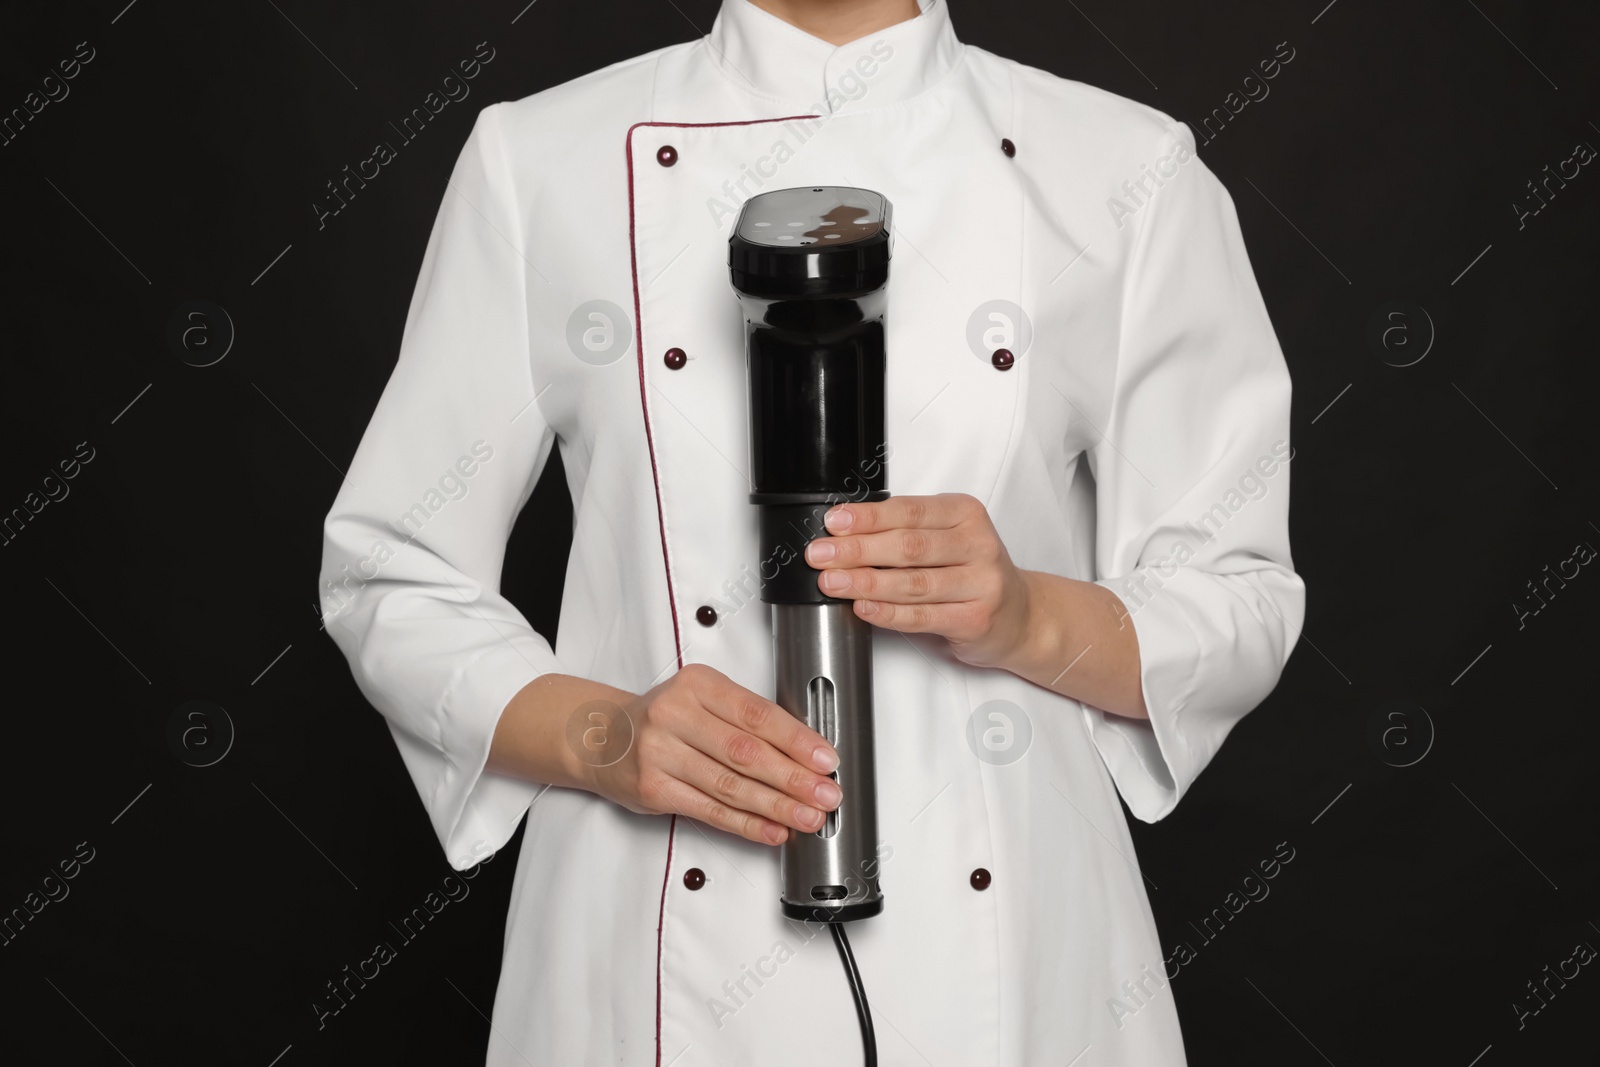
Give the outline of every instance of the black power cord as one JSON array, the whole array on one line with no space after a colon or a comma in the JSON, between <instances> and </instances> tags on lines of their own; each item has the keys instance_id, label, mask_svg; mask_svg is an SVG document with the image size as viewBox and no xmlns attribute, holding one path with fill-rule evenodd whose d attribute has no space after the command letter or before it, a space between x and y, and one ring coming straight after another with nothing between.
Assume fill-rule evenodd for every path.
<instances>
[{"instance_id":1,"label":"black power cord","mask_svg":"<svg viewBox=\"0 0 1600 1067\"><path fill-rule=\"evenodd\" d=\"M878 1062L875 1035L870 1010L858 968L852 953L843 923L833 922L829 926L847 974L862 1034L865 1067L877 1067Z\"/></svg>"}]
</instances>

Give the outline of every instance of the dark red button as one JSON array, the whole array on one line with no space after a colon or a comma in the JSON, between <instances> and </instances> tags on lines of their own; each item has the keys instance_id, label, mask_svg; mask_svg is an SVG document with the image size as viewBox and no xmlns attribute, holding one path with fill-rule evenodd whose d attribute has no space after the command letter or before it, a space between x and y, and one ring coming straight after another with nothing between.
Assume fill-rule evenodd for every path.
<instances>
[{"instance_id":1,"label":"dark red button","mask_svg":"<svg viewBox=\"0 0 1600 1067\"><path fill-rule=\"evenodd\" d=\"M1001 146L1003 152L1008 158L1016 156L1016 148L1013 142L1009 139L1002 139Z\"/></svg>"},{"instance_id":2,"label":"dark red button","mask_svg":"<svg viewBox=\"0 0 1600 1067\"><path fill-rule=\"evenodd\" d=\"M683 881L686 888L692 891L696 891L700 889L705 885L706 879L703 871L698 868L690 868L685 873L683 877Z\"/></svg>"},{"instance_id":3,"label":"dark red button","mask_svg":"<svg viewBox=\"0 0 1600 1067\"><path fill-rule=\"evenodd\" d=\"M674 347L667 350L664 356L664 362L667 367L672 370L682 369L686 364L687 359L686 354L681 348Z\"/></svg>"},{"instance_id":4,"label":"dark red button","mask_svg":"<svg viewBox=\"0 0 1600 1067\"><path fill-rule=\"evenodd\" d=\"M981 868L974 869L970 876L970 883L975 890L980 891L986 890L991 885L991 876L989 870Z\"/></svg>"},{"instance_id":5,"label":"dark red button","mask_svg":"<svg viewBox=\"0 0 1600 1067\"><path fill-rule=\"evenodd\" d=\"M657 159L659 164L666 167L671 167L677 162L678 154L675 148L670 145L664 145L657 151Z\"/></svg>"},{"instance_id":6,"label":"dark red button","mask_svg":"<svg viewBox=\"0 0 1600 1067\"><path fill-rule=\"evenodd\" d=\"M1007 349L1002 348L996 350L992 356L992 363L995 368L1002 371L1008 370L1015 364L1015 358L1012 352Z\"/></svg>"},{"instance_id":7,"label":"dark red button","mask_svg":"<svg viewBox=\"0 0 1600 1067\"><path fill-rule=\"evenodd\" d=\"M718 617L716 611L711 607L707 605L703 605L696 610L696 620L702 625L708 627L715 625Z\"/></svg>"}]
</instances>

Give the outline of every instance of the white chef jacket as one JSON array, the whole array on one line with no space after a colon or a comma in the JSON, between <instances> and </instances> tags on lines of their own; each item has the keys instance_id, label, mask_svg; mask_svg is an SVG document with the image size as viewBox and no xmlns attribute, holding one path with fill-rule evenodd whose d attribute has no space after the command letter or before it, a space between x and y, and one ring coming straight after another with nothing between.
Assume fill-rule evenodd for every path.
<instances>
[{"instance_id":1,"label":"white chef jacket","mask_svg":"<svg viewBox=\"0 0 1600 1067\"><path fill-rule=\"evenodd\" d=\"M887 324L888 486L896 495L965 492L984 502L1017 566L1104 583L1122 596L1138 639L1148 722L1107 714L1000 670L964 666L938 637L873 631L883 914L850 926L885 1065L1164 1065L1184 1062L1172 991L1118 793L1142 821L1167 816L1241 718L1270 692L1298 636L1304 596L1287 541L1289 379L1226 191L1198 157L1189 129L1154 109L960 43L940 0L913 19L837 48L739 0L726 0L709 34L482 111L456 164L426 250L395 368L324 525L323 615L367 699L385 716L452 865L462 870L502 846L527 812L488 1053L490 1065L788 1065L860 1062L860 1038L842 966L827 935L781 917L778 853L682 817L638 815L592 794L485 772L494 725L512 695L546 671L582 676L641 693L686 663L705 663L768 697L775 691L769 612L757 599L757 517L750 493L743 319L728 277L727 240L740 202L765 189L830 184L870 187L891 200L895 232ZM573 537L554 648L498 590L507 535L557 445L575 509Z\"/></svg>"}]
</instances>

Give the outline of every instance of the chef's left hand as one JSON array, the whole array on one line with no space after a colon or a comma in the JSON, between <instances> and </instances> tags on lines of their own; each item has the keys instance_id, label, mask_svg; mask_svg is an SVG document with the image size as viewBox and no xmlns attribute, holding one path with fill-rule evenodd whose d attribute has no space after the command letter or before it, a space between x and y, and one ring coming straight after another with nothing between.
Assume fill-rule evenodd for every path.
<instances>
[{"instance_id":1,"label":"chef's left hand","mask_svg":"<svg viewBox=\"0 0 1600 1067\"><path fill-rule=\"evenodd\" d=\"M818 587L829 596L853 600L855 615L872 624L899 631L940 634L949 640L954 655L973 666L998 666L1021 645L1027 626L1029 589L1021 571L1014 565L982 503L966 493L894 497L883 501L848 503L829 509L824 520L831 537L818 537L807 545L805 561L819 570Z\"/></svg>"}]
</instances>

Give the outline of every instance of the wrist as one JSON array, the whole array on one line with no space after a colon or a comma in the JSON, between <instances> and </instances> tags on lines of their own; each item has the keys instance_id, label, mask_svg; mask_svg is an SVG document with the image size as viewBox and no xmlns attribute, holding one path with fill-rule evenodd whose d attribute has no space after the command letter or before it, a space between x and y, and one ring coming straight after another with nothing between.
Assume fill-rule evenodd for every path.
<instances>
[{"instance_id":1,"label":"wrist","mask_svg":"<svg viewBox=\"0 0 1600 1067\"><path fill-rule=\"evenodd\" d=\"M1092 584L1039 571L1022 571L1022 576L1027 590L1025 619L1022 637L1005 668L1029 681L1060 693L1071 691L1058 685L1091 645L1094 636L1082 624L1091 605L1082 594L1092 591Z\"/></svg>"},{"instance_id":2,"label":"wrist","mask_svg":"<svg viewBox=\"0 0 1600 1067\"><path fill-rule=\"evenodd\" d=\"M1051 609L1056 600L1052 584L1063 580L1039 571L1021 571L1025 592L1022 638L1018 643L1013 665L1009 669L1023 677L1047 686L1070 659L1062 659L1069 643L1065 613Z\"/></svg>"},{"instance_id":3,"label":"wrist","mask_svg":"<svg viewBox=\"0 0 1600 1067\"><path fill-rule=\"evenodd\" d=\"M632 731L625 725L618 728L619 711L632 696L614 688L572 676L551 673L534 678L517 693L503 713L495 731L488 763L490 769L546 784L597 791L599 765L609 758L605 745L613 740L631 742ZM594 717L589 716L583 705L594 703Z\"/></svg>"},{"instance_id":4,"label":"wrist","mask_svg":"<svg viewBox=\"0 0 1600 1067\"><path fill-rule=\"evenodd\" d=\"M630 753L637 741L636 732L640 725L630 712L634 694L598 683L583 680L562 702L563 709L555 726L558 736L555 742L567 780L563 784L605 796L608 776Z\"/></svg>"},{"instance_id":5,"label":"wrist","mask_svg":"<svg viewBox=\"0 0 1600 1067\"><path fill-rule=\"evenodd\" d=\"M582 758L581 743L581 730L570 729L569 724L578 713L582 702L575 704L569 699L559 703L559 713L551 715L548 723L549 737L546 750L552 761L551 780L556 784L594 792L594 765Z\"/></svg>"}]
</instances>

